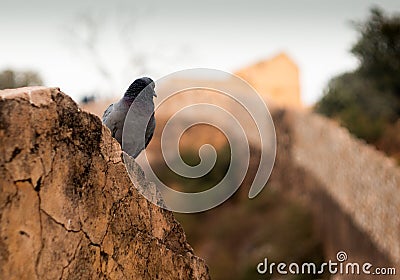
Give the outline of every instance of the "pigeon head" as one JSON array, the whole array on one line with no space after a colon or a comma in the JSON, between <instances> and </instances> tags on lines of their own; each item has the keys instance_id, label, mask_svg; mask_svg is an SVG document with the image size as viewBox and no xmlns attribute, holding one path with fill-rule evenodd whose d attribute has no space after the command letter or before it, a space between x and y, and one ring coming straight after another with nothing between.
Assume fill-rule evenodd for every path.
<instances>
[{"instance_id":1,"label":"pigeon head","mask_svg":"<svg viewBox=\"0 0 400 280\"><path fill-rule=\"evenodd\" d=\"M142 77L142 78L137 79L131 84L127 90L124 95L124 98L126 98L132 101L145 89L147 94L151 94L153 96L157 96L154 90L155 89L155 85L154 81L150 78L146 77Z\"/></svg>"}]
</instances>

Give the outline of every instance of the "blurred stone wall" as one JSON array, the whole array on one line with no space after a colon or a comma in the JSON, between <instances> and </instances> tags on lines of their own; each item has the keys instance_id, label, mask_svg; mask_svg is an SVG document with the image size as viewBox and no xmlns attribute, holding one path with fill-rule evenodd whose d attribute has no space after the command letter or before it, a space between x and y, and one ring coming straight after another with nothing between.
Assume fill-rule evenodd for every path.
<instances>
[{"instance_id":1,"label":"blurred stone wall","mask_svg":"<svg viewBox=\"0 0 400 280\"><path fill-rule=\"evenodd\" d=\"M293 159L319 180L327 193L334 198L343 210L351 216L356 224L367 232L375 243L395 261L400 263L400 169L396 162L374 148L351 136L348 131L331 121L316 115L310 114L293 112L291 119L294 140Z\"/></svg>"},{"instance_id":2,"label":"blurred stone wall","mask_svg":"<svg viewBox=\"0 0 400 280\"><path fill-rule=\"evenodd\" d=\"M394 161L372 147L352 137L349 132L332 121L314 114L287 110L280 110L273 113L277 136L278 147L276 163L270 181L270 187L279 188L303 202L313 210L316 223L316 230L324 244L326 254L329 259L336 261L336 252L345 251L348 255L350 262L369 262L376 266L385 267L395 266L399 271L400 257L400 221L398 213L400 212L400 169ZM344 277L336 279L398 279L387 276L381 278L375 275L368 277L364 275L362 278Z\"/></svg>"}]
</instances>

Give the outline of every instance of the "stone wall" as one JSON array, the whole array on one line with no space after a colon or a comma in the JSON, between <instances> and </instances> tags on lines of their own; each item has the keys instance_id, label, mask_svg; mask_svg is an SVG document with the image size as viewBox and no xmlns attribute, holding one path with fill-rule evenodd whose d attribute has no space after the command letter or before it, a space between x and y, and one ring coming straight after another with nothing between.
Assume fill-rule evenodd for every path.
<instances>
[{"instance_id":1,"label":"stone wall","mask_svg":"<svg viewBox=\"0 0 400 280\"><path fill-rule=\"evenodd\" d=\"M294 139L293 159L321 182L326 192L334 198L343 210L351 216L356 224L367 232L380 248L384 251L396 262L400 263L400 210L400 169L394 160L388 158L382 153L377 151L373 147L353 138L345 129L339 127L331 121L313 114L293 113L290 121L293 127Z\"/></svg>"},{"instance_id":2,"label":"stone wall","mask_svg":"<svg viewBox=\"0 0 400 280\"><path fill-rule=\"evenodd\" d=\"M279 188L288 193L294 195L295 199L304 201L306 206L312 208L316 222L316 229L324 243L326 255L329 259L336 260L336 252L345 251L352 262L372 262L375 266L400 268L400 221L398 213L400 212L400 169L394 161L372 147L352 137L349 132L332 121L311 113L307 113L290 110L281 110L273 113L277 136L278 147L276 163L269 183L271 187ZM375 275L370 278L365 276L358 278L351 277L342 279L381 279ZM387 276L382 279L397 279Z\"/></svg>"}]
</instances>

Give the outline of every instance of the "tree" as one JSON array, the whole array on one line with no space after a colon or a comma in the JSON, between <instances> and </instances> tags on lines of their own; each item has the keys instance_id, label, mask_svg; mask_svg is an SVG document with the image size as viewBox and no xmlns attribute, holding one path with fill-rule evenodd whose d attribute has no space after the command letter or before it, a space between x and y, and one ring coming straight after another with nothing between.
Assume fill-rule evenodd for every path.
<instances>
[{"instance_id":1,"label":"tree","mask_svg":"<svg viewBox=\"0 0 400 280\"><path fill-rule=\"evenodd\" d=\"M370 143L374 143L380 139L387 127L395 123L400 116L400 15L395 15L391 17L387 16L379 8L372 8L370 17L364 22L354 24L360 36L351 51L358 59L360 63L359 67L354 71L345 73L331 79L322 98L315 107L316 111L337 120L354 134Z\"/></svg>"},{"instance_id":2,"label":"tree","mask_svg":"<svg viewBox=\"0 0 400 280\"><path fill-rule=\"evenodd\" d=\"M384 90L389 90L400 99L400 15L395 15L392 17L388 17L378 8L371 9L371 15L368 21L360 24L355 24L361 36L357 43L352 47L352 53L360 60L360 67L357 71L365 78L373 79L378 88Z\"/></svg>"},{"instance_id":3,"label":"tree","mask_svg":"<svg viewBox=\"0 0 400 280\"><path fill-rule=\"evenodd\" d=\"M16 88L21 87L38 85L42 85L44 83L43 82L39 74L33 71L16 71L8 69L1 72L0 73L0 89Z\"/></svg>"}]
</instances>

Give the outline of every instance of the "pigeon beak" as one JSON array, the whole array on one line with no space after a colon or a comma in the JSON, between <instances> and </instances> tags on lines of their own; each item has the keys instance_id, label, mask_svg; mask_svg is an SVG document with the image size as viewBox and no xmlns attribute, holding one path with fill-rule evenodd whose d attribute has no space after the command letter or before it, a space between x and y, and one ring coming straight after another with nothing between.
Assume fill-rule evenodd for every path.
<instances>
[{"instance_id":1,"label":"pigeon beak","mask_svg":"<svg viewBox=\"0 0 400 280\"><path fill-rule=\"evenodd\" d=\"M153 91L153 96L156 97L157 97L157 95L155 91Z\"/></svg>"}]
</instances>

